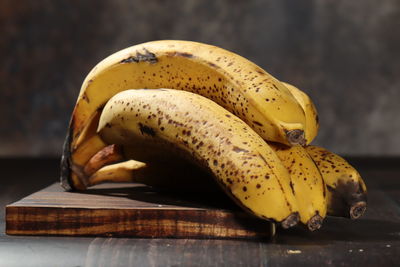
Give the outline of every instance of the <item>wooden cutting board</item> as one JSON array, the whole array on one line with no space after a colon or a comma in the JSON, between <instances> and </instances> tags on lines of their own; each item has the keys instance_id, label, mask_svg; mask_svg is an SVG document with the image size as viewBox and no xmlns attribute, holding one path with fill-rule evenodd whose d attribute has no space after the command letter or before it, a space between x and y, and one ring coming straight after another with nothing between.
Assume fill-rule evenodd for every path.
<instances>
[{"instance_id":1,"label":"wooden cutting board","mask_svg":"<svg viewBox=\"0 0 400 267\"><path fill-rule=\"evenodd\" d=\"M243 212L229 199L223 195L169 193L155 190L149 187L139 184L103 184L81 193L73 192L65 192L57 183L6 206L6 233L10 235L55 235L78 236L109 236L132 237L175 238L269 238L275 234L275 224L261 220Z\"/></svg>"}]
</instances>

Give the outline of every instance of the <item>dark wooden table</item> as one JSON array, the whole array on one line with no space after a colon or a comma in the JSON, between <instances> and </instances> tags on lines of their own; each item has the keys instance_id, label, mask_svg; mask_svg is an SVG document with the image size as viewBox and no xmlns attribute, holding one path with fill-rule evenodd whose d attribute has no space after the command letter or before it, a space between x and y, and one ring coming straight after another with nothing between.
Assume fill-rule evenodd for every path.
<instances>
[{"instance_id":1,"label":"dark wooden table","mask_svg":"<svg viewBox=\"0 0 400 267\"><path fill-rule=\"evenodd\" d=\"M0 181L0 266L125 266L295 266L321 266L325 265L340 266L399 266L400 258L400 158L353 158L349 160L359 169L366 181L369 192L369 200L367 212L362 218L356 221L331 217L327 218L321 230L311 233L300 228L284 231L279 229L276 237L271 241L216 240L168 239L102 238L85 238L26 236L7 236L4 232L4 206L9 204L54 182L58 176L58 159L0 159L1 176Z\"/></svg>"}]
</instances>

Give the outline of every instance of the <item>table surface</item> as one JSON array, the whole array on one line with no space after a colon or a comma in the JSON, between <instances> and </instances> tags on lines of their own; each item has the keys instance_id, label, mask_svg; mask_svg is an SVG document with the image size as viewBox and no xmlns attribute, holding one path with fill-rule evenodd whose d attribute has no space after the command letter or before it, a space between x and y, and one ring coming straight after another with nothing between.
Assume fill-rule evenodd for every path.
<instances>
[{"instance_id":1,"label":"table surface","mask_svg":"<svg viewBox=\"0 0 400 267\"><path fill-rule=\"evenodd\" d=\"M23 236L7 236L4 232L4 216L5 206L47 186L57 180L59 168L59 160L54 158L39 158L35 159L0 159L0 165L2 172L0 187L0 266L162 266L292 266L296 264L311 266L331 265L336 266L397 266L400 259L400 158L349 158L350 162L359 170L367 183L369 200L367 212L361 219L353 221L341 218L328 217L320 230L312 233L300 228L285 230L278 230L277 236L272 240L221 240L110 238Z\"/></svg>"}]
</instances>

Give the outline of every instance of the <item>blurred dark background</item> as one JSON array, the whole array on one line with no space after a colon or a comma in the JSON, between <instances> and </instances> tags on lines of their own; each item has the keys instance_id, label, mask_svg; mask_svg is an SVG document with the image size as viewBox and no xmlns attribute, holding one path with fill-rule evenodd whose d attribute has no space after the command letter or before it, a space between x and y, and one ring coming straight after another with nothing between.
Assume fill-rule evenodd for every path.
<instances>
[{"instance_id":1,"label":"blurred dark background","mask_svg":"<svg viewBox=\"0 0 400 267\"><path fill-rule=\"evenodd\" d=\"M216 45L233 51L253 61L279 79L290 82L307 92L313 99L319 111L321 123L320 133L315 143L326 147L337 153L354 156L371 155L400 155L400 1L394 0L312 0L306 1L284 0L276 1L254 0L242 1L184 0L180 1L168 0L103 0L91 1L43 0L27 1L1 0L0 8L0 156L59 156L70 116L84 77L97 62L110 54L128 46L156 39L181 39L198 41Z\"/></svg>"}]
</instances>

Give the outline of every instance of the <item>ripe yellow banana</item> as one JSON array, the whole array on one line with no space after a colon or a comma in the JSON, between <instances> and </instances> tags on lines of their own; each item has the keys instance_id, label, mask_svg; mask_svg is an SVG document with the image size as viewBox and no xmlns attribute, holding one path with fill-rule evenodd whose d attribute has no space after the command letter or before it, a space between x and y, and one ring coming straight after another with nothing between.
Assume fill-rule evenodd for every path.
<instances>
[{"instance_id":1,"label":"ripe yellow banana","mask_svg":"<svg viewBox=\"0 0 400 267\"><path fill-rule=\"evenodd\" d=\"M269 143L290 173L293 189L299 208L300 221L306 225L312 231L319 229L322 225L323 219L325 218L327 210L326 187L320 172L317 166L307 152L302 146L298 145L290 147L275 143Z\"/></svg>"},{"instance_id":2,"label":"ripe yellow banana","mask_svg":"<svg viewBox=\"0 0 400 267\"><path fill-rule=\"evenodd\" d=\"M306 93L294 86L286 82L282 82L291 93L301 106L303 108L305 115L305 134L306 144L310 144L317 135L319 128L319 120L317 111L315 106L310 97Z\"/></svg>"},{"instance_id":3,"label":"ripe yellow banana","mask_svg":"<svg viewBox=\"0 0 400 267\"><path fill-rule=\"evenodd\" d=\"M193 92L204 96L218 103L243 120L266 140L289 144L305 143L304 133L305 117L304 112L287 88L279 81L259 67L245 58L221 48L200 43L185 41L167 40L163 41L155 41L133 46L118 52L101 61L87 76L81 88L78 99L71 118L69 131L65 143L62 164L62 180L65 186L71 185L77 188L76 176L82 167L74 161L76 150L95 134L92 126L97 124L99 113L105 104L113 95L126 89L147 88L173 88Z\"/></svg>"},{"instance_id":4,"label":"ripe yellow banana","mask_svg":"<svg viewBox=\"0 0 400 267\"><path fill-rule=\"evenodd\" d=\"M94 174L89 177L88 182L88 186L92 186L98 184L106 182L130 182L134 181L136 177L143 177L142 172L146 168L146 164L142 162L133 160L129 160L117 163L105 166L96 171Z\"/></svg>"},{"instance_id":5,"label":"ripe yellow banana","mask_svg":"<svg viewBox=\"0 0 400 267\"><path fill-rule=\"evenodd\" d=\"M292 226L298 222L298 213L297 202L290 186L290 175L275 153L264 140L245 123L234 115L212 101L199 95L179 90L164 89L144 90L128 90L118 93L109 100L101 113L98 129L99 134L106 143L121 145L133 145L138 144L142 147L148 145L147 154L152 152L157 156L160 150L163 157L169 157L175 153L186 157L205 169L212 174L224 190L240 205L258 217L280 222L285 229ZM132 157L141 157L141 151Z\"/></svg>"},{"instance_id":6,"label":"ripe yellow banana","mask_svg":"<svg viewBox=\"0 0 400 267\"><path fill-rule=\"evenodd\" d=\"M359 218L366 211L367 197L367 189L365 184L357 170L348 163L345 159L321 147L315 146L307 146L306 149L317 165L327 186L328 206L328 215L347 217L354 219Z\"/></svg>"}]
</instances>

